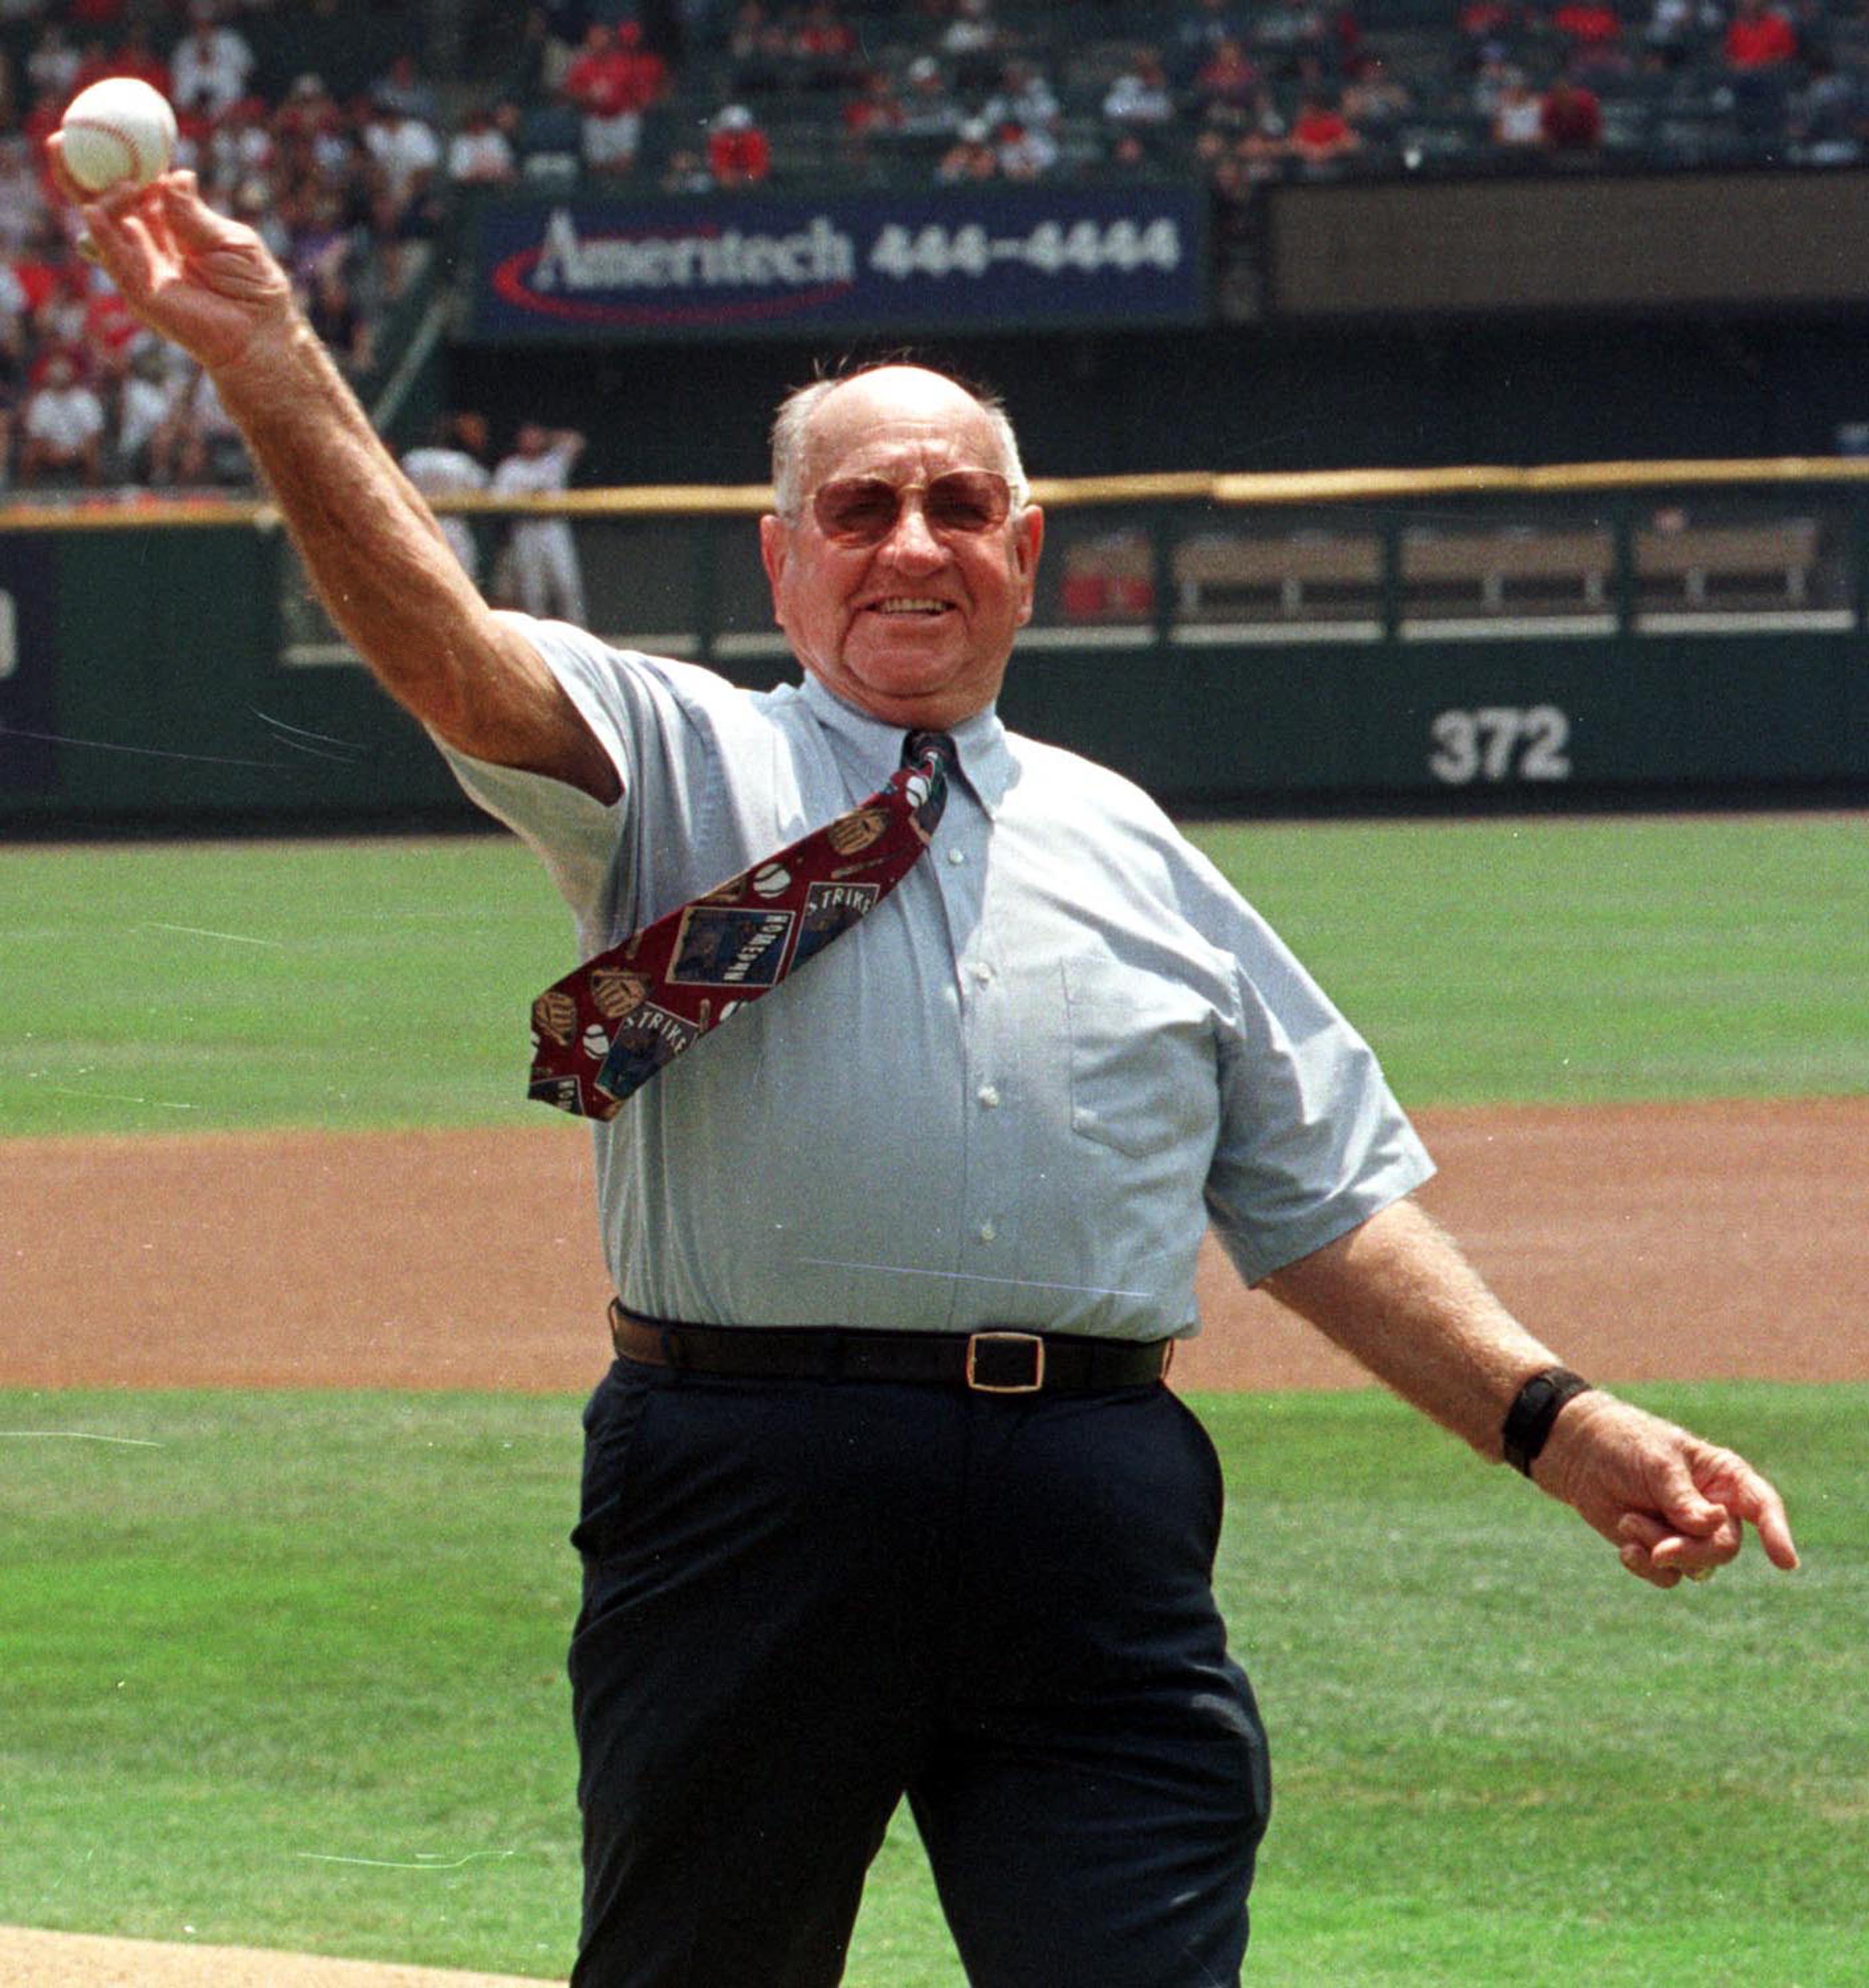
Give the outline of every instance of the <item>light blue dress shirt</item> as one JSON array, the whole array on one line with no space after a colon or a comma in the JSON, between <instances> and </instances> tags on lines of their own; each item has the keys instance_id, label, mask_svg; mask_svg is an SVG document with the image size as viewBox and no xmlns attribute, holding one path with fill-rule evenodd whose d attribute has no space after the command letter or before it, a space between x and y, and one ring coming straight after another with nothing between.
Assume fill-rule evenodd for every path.
<instances>
[{"instance_id":1,"label":"light blue dress shirt","mask_svg":"<svg viewBox=\"0 0 1869 1988\"><path fill-rule=\"evenodd\" d=\"M601 1239L628 1307L653 1317L745 1326L813 1324L963 1332L989 1325L1148 1339L1197 1330L1193 1275L1208 1220L1249 1282L1342 1235L1427 1178L1432 1167L1367 1047L1265 923L1137 787L1079 756L1009 733L990 710L956 729L960 771L931 849L869 919L672 1065L594 1132ZM559 782L449 753L466 791L535 848L576 916L580 958L600 951L874 793L899 763L904 732L846 705L815 681L753 695L696 666L615 651L566 624L519 620L616 763L624 796L609 807ZM571 962L540 961L541 986Z\"/></svg>"}]
</instances>

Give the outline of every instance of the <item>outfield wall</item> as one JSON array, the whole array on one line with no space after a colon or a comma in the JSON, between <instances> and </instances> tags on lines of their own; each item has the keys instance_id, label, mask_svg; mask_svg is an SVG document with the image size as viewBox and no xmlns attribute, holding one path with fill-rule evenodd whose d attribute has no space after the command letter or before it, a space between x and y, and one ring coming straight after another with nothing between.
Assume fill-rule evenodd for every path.
<instances>
[{"instance_id":1,"label":"outfield wall","mask_svg":"<svg viewBox=\"0 0 1869 1988\"><path fill-rule=\"evenodd\" d=\"M1829 461L1275 477L1182 476L1041 485L1049 531L1038 600L1003 701L1009 722L1119 766L1176 806L1218 810L1578 805L1869 794L1869 693L1862 639L1869 501L1864 465ZM472 816L418 729L386 701L312 600L275 516L262 506L176 503L7 512L0 537L0 829L50 833L463 823ZM752 524L766 493L739 489L580 492L557 505L573 518L587 580L589 622L617 641L698 661L752 686L784 680L794 667L770 620ZM490 567L514 506L467 505Z\"/></svg>"}]
</instances>

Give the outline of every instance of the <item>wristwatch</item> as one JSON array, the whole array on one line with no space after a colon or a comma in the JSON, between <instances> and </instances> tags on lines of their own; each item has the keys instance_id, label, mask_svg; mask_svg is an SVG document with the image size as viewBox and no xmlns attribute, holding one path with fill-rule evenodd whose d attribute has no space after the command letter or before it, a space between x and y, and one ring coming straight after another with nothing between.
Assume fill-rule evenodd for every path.
<instances>
[{"instance_id":1,"label":"wristwatch","mask_svg":"<svg viewBox=\"0 0 1869 1988\"><path fill-rule=\"evenodd\" d=\"M1578 1395L1590 1391L1592 1384L1568 1368L1556 1365L1535 1373L1522 1385L1505 1417L1502 1432L1504 1459L1529 1478L1532 1462L1542 1451L1559 1411Z\"/></svg>"}]
</instances>

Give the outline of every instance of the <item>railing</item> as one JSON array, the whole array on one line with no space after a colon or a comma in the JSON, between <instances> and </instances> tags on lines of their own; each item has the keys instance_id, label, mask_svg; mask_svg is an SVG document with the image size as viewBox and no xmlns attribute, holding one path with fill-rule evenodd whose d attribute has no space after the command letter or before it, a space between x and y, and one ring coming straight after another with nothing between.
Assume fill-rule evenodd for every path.
<instances>
[{"instance_id":1,"label":"railing","mask_svg":"<svg viewBox=\"0 0 1869 1988\"><path fill-rule=\"evenodd\" d=\"M1028 647L1214 647L1544 641L1668 635L1834 633L1857 628L1862 597L1869 462L1847 458L1258 475L1212 474L1038 481L1033 494L1048 513L1048 546ZM729 664L784 657L757 563L751 522L770 502L764 486L672 486L577 492L520 504L472 497L447 507L470 518L490 561L506 524L522 511L570 519L583 557L592 624L624 644Z\"/></svg>"},{"instance_id":2,"label":"railing","mask_svg":"<svg viewBox=\"0 0 1869 1988\"><path fill-rule=\"evenodd\" d=\"M1175 806L1200 809L1640 803L1869 796L1869 675L1862 635L1869 553L1869 462L1828 459L1275 476L1190 475L1039 482L1048 528L1031 624L1021 633L1001 704L1009 723L1116 766ZM123 823L310 827L471 818L428 742L375 687L310 597L274 512L259 504L94 504L0 512L0 823L71 833ZM571 521L587 591L581 619L616 645L704 664L756 690L796 676L756 552L763 487L589 491L525 503L462 499L489 572L510 522L557 513Z\"/></svg>"}]
</instances>

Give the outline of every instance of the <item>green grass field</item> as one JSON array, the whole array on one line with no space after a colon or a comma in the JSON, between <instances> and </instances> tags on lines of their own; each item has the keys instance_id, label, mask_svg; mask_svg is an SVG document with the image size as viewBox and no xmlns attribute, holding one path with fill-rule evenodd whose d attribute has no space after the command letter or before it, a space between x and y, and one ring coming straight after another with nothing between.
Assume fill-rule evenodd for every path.
<instances>
[{"instance_id":1,"label":"green grass field","mask_svg":"<svg viewBox=\"0 0 1869 1988\"><path fill-rule=\"evenodd\" d=\"M1220 1397L1199 1403L1227 1461L1231 1513L1220 1591L1274 1733L1277 1807L1257 1895L1254 1980L1281 1988L1451 1983L1763 1988L1861 1983L1861 1874L1869 1865L1869 1764L1861 1717L1869 1573L1869 1389L1734 1386L1644 1394L1750 1449L1779 1472L1799 1514L1808 1566L1786 1579L1753 1552L1705 1590L1641 1588L1566 1516L1381 1396ZM0 1394L0 1668L7 1693L0 1794L0 1920L550 1974L567 1966L577 1879L562 1645L575 1584L565 1533L576 1474L575 1422L565 1403L482 1396ZM856 1988L961 1988L912 1834L897 1828L872 1880L849 1978Z\"/></svg>"},{"instance_id":2,"label":"green grass field","mask_svg":"<svg viewBox=\"0 0 1869 1988\"><path fill-rule=\"evenodd\" d=\"M1857 1983L1869 1806L1862 1626L1869 1614L1869 1388L1655 1389L1642 1397L1752 1452L1792 1499L1807 1567L1774 1577L1756 1551L1711 1585L1661 1595L1630 1581L1576 1522L1380 1395L1223 1398L1200 1402L1227 1462L1231 1494L1221 1592L1272 1731L1278 1806L1261 1868L1251 1980L1272 1988L1603 1983L1616 1988L1817 1988ZM23 1394L0 1398L0 1921L563 1976L572 1933L577 1856L561 1649L573 1604L574 1404L457 1396ZM1869 1090L1869 833L1860 820L1796 818L1217 827L1201 837L1374 1042L1411 1104ZM526 857L495 841L0 851L0 1134L137 1133L256 1125L520 1121L527 999L569 961L569 928ZM899 1826L879 1859L858 1931L852 1988L960 1988L917 1846Z\"/></svg>"},{"instance_id":3,"label":"green grass field","mask_svg":"<svg viewBox=\"0 0 1869 1988\"><path fill-rule=\"evenodd\" d=\"M1854 1093L1869 1090L1869 823L1859 818L1797 816L1204 827L1197 836L1265 912L1380 1052L1398 1090L1410 1104ZM241 1125L482 1123L537 1115L522 1099L530 998L573 962L570 925L528 855L504 838L435 842L0 850L0 1133L171 1131Z\"/></svg>"}]
</instances>

